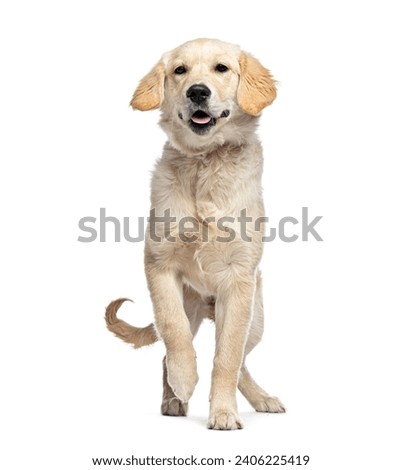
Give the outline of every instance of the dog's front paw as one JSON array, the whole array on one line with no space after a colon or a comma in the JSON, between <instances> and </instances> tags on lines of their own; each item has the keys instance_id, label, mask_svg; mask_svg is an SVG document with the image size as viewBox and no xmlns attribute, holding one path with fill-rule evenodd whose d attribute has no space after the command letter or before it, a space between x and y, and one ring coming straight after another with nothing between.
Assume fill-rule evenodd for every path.
<instances>
[{"instance_id":1,"label":"dog's front paw","mask_svg":"<svg viewBox=\"0 0 402 470\"><path fill-rule=\"evenodd\" d=\"M198 377L196 365L195 352L190 352L186 354L174 354L166 353L167 378L168 382L175 396L179 398L184 403L188 402L193 392L198 381Z\"/></svg>"},{"instance_id":2,"label":"dog's front paw","mask_svg":"<svg viewBox=\"0 0 402 470\"><path fill-rule=\"evenodd\" d=\"M233 430L242 429L243 425L239 418L237 412L223 408L210 413L208 421L208 428L216 430Z\"/></svg>"},{"instance_id":3,"label":"dog's front paw","mask_svg":"<svg viewBox=\"0 0 402 470\"><path fill-rule=\"evenodd\" d=\"M272 397L267 394L263 396L262 395L261 399L254 403L254 407L257 412L280 413L287 412L284 406L281 402L277 397Z\"/></svg>"},{"instance_id":4,"label":"dog's front paw","mask_svg":"<svg viewBox=\"0 0 402 470\"><path fill-rule=\"evenodd\" d=\"M171 397L173 398L164 399L162 403L161 410L162 415L173 416L186 416L188 411L188 403L183 403L180 399L176 397Z\"/></svg>"}]
</instances>

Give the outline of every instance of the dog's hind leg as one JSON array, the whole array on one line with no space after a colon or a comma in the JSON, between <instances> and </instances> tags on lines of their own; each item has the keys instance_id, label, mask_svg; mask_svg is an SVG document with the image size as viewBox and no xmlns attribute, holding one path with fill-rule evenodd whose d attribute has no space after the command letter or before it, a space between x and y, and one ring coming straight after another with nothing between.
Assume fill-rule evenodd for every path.
<instances>
[{"instance_id":1,"label":"dog's hind leg","mask_svg":"<svg viewBox=\"0 0 402 470\"><path fill-rule=\"evenodd\" d=\"M191 331L194 338L203 319L207 317L213 318L213 313L214 307L213 302L206 301L196 292L191 288L185 285L183 292L184 309L189 319ZM167 377L166 357L163 358L163 396L161 408L161 412L163 415L174 416L186 416L188 409L188 403L185 403L178 398L174 393L168 382Z\"/></svg>"},{"instance_id":2,"label":"dog's hind leg","mask_svg":"<svg viewBox=\"0 0 402 470\"><path fill-rule=\"evenodd\" d=\"M258 274L256 290L253 316L248 338L245 349L243 364L240 371L238 387L241 392L253 407L256 411L263 412L280 413L285 412L285 408L278 398L271 396L266 392L254 381L244 363L246 356L260 341L263 333L264 325L264 319L262 293L262 284L260 275Z\"/></svg>"},{"instance_id":3,"label":"dog's hind leg","mask_svg":"<svg viewBox=\"0 0 402 470\"><path fill-rule=\"evenodd\" d=\"M257 412L282 413L286 411L284 406L277 397L271 396L260 387L253 379L244 364L240 372L239 382L238 387L241 392Z\"/></svg>"}]
</instances>

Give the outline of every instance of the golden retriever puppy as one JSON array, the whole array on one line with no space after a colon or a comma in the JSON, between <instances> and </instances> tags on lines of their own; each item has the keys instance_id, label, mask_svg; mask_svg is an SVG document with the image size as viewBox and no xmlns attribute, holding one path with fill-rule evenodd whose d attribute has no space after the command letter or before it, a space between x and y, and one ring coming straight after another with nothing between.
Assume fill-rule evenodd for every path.
<instances>
[{"instance_id":1,"label":"golden retriever puppy","mask_svg":"<svg viewBox=\"0 0 402 470\"><path fill-rule=\"evenodd\" d=\"M145 328L136 328L117 318L116 313L125 298L112 302L106 310L107 327L124 341L140 347L161 339L167 348L163 363L163 391L162 414L182 416L187 414L188 403L198 379L193 339L203 319L209 317L216 323L216 344L210 398L209 428L229 430L243 428L237 411L236 394L237 387L258 412L285 412L284 407L278 399L269 395L254 381L245 365L246 356L260 340L263 332L263 310L261 278L258 268L263 248L262 224L264 213L261 184L263 162L261 145L255 133L259 115L276 97L275 83L269 71L256 59L235 45L212 39L198 39L186 43L167 53L139 83L131 102L132 108L143 111L161 109L161 125L168 137L163 153L154 170L151 187L151 210L145 244L145 271L154 308L155 323Z\"/></svg>"}]
</instances>

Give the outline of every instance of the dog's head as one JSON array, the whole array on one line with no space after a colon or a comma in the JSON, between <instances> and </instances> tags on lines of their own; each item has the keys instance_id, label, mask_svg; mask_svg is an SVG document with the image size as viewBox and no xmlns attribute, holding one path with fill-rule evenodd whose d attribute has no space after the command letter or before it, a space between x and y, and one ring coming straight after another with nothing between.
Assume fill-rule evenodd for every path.
<instances>
[{"instance_id":1,"label":"dog's head","mask_svg":"<svg viewBox=\"0 0 402 470\"><path fill-rule=\"evenodd\" d=\"M161 125L168 134L173 144L181 150L200 150L227 142L242 142L242 134L254 130L255 119L265 107L272 103L276 96L275 82L267 69L262 66L258 60L243 51L237 46L216 40L206 39L198 39L186 43L163 55L161 59L155 66L141 81L132 98L131 107L142 111L161 108L162 114Z\"/></svg>"}]
</instances>

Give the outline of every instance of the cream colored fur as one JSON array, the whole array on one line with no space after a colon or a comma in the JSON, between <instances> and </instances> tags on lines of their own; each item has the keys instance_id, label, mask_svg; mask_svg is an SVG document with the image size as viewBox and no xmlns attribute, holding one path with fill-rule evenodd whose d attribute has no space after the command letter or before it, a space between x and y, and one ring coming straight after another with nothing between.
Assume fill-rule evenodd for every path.
<instances>
[{"instance_id":1,"label":"cream colored fur","mask_svg":"<svg viewBox=\"0 0 402 470\"><path fill-rule=\"evenodd\" d=\"M283 412L284 408L278 399L270 396L255 383L245 366L245 357L261 339L263 328L262 286L258 267L262 254L262 233L248 224L247 235L251 241L244 241L237 219L244 208L253 221L264 216L261 183L263 161L261 145L255 133L259 113L274 100L276 93L275 84L270 73L255 58L241 51L239 47L216 40L200 39L186 43L166 54L139 84L131 103L134 109L145 110L161 108L161 125L169 137L161 158L157 163L152 178L151 207L161 217L167 209L177 219L192 217L192 227L173 224L170 236L177 241L166 240L163 224L156 224L156 233L162 241L152 240L148 229L145 247L145 271L154 308L155 324L142 329L132 327L115 316L124 299L112 302L106 312L107 327L121 338L137 347L152 343L160 337L167 348L164 361L164 387L162 414L186 415L188 403L198 379L193 339L203 319L209 317L216 322L216 346L212 378L208 427L214 429L237 429L242 427L237 410L236 393L237 387L256 410L266 412ZM208 113L216 118L216 124L206 134L198 135L189 126L194 106L185 93L194 84L204 84L212 91L208 101ZM221 217L233 217L225 225L236 233L230 242L220 240L228 237L228 229L215 223ZM229 69L222 73L216 70L216 64L224 64ZM174 71L182 65L186 73L178 74ZM229 111L229 115L221 117L222 111Z\"/></svg>"}]
</instances>

